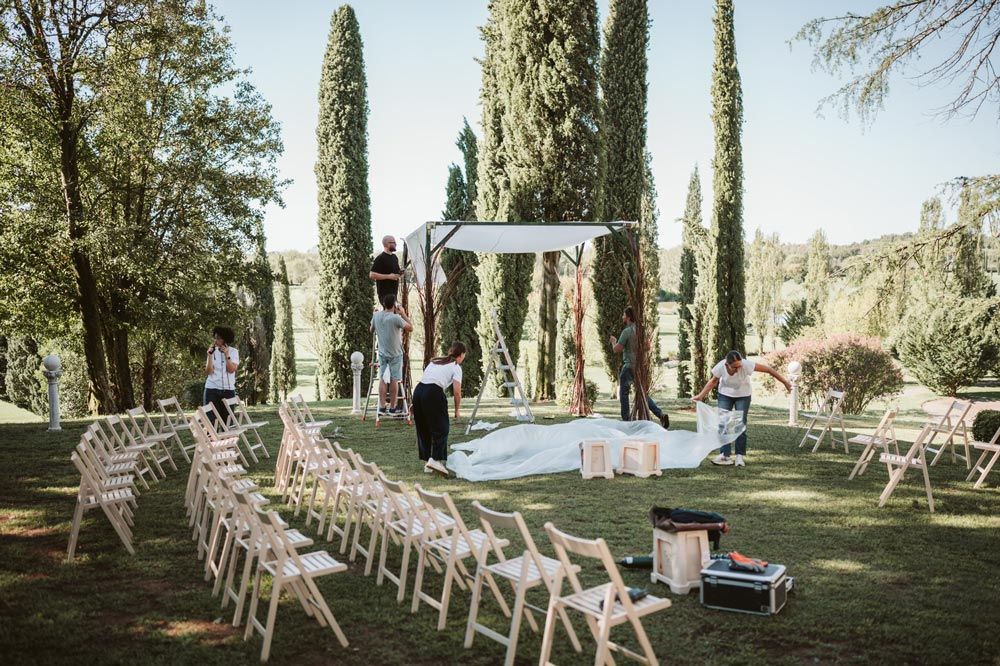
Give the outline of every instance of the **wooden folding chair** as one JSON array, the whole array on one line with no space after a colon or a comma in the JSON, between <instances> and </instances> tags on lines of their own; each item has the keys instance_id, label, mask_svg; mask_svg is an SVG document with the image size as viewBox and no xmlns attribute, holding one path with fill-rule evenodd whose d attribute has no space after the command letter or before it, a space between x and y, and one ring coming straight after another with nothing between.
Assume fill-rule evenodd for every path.
<instances>
[{"instance_id":1,"label":"wooden folding chair","mask_svg":"<svg viewBox=\"0 0 1000 666\"><path fill-rule=\"evenodd\" d=\"M226 440L233 438L239 440L242 431L238 428L229 428L227 416L218 411L211 402L199 408L200 411L204 418L200 427L207 433L210 439L215 441ZM250 462L241 449L237 447L238 454L241 462L244 466L249 467Z\"/></svg>"},{"instance_id":2,"label":"wooden folding chair","mask_svg":"<svg viewBox=\"0 0 1000 666\"><path fill-rule=\"evenodd\" d=\"M909 468L921 469L930 512L934 513L934 503L925 452L926 442L933 430L928 426L924 426L905 455L901 455L884 452L880 455L880 462L885 463L889 471L889 480L880 496L878 507L884 506Z\"/></svg>"},{"instance_id":3,"label":"wooden folding chair","mask_svg":"<svg viewBox=\"0 0 1000 666\"><path fill-rule=\"evenodd\" d=\"M548 666L554 637L556 618L560 610L571 609L582 613L597 643L594 664L614 664L611 650L646 664L657 665L658 661L640 618L672 606L670 600L648 595L636 601L632 601L604 539L585 540L560 532L549 522L544 525L562 566L556 572L545 625L539 664ZM585 589L580 582L569 556L570 553L580 556L600 560L611 582ZM632 626L644 654L633 652L610 640L611 628L627 622ZM570 593L562 596L563 579L569 579Z\"/></svg>"},{"instance_id":4,"label":"wooden folding chair","mask_svg":"<svg viewBox=\"0 0 1000 666\"><path fill-rule=\"evenodd\" d=\"M169 432L161 432L144 408L140 406L126 411L128 422L123 421L133 439L138 442L152 444L151 450L158 456L157 461L161 464L167 461L175 471L178 469L170 452L167 442L175 437Z\"/></svg>"},{"instance_id":5,"label":"wooden folding chair","mask_svg":"<svg viewBox=\"0 0 1000 666\"><path fill-rule=\"evenodd\" d=\"M260 660L267 661L273 636L278 604L282 590L286 587L295 594L307 615L313 617L322 626L330 626L342 647L348 647L348 641L313 579L326 575L346 571L348 566L337 561L325 551L316 551L301 555L285 533L281 519L273 510L260 518L263 537L267 540L270 547L267 557L260 558L253 586L252 597L244 639L248 640L255 630L264 637ZM256 618L256 609L263 592L261 582L264 573L272 578L271 596L266 620L262 622Z\"/></svg>"},{"instance_id":6,"label":"wooden folding chair","mask_svg":"<svg viewBox=\"0 0 1000 666\"><path fill-rule=\"evenodd\" d=\"M357 504L357 520L349 559L353 562L359 553L365 556L366 562L364 576L370 575L378 538L389 509L389 502L385 496L385 491L380 480L381 473L376 464L364 461L361 456L357 456L357 470L361 478L359 500ZM370 532L367 548L359 542L364 525L368 525Z\"/></svg>"},{"instance_id":7,"label":"wooden folding chair","mask_svg":"<svg viewBox=\"0 0 1000 666\"><path fill-rule=\"evenodd\" d=\"M259 434L258 429L267 425L268 421L253 421L244 403L237 397L223 399L223 401L229 412L227 419L227 428L232 431L238 431L243 442L254 461L259 462L255 452L259 450L263 452L264 457L271 458ZM247 433L252 434L254 441L247 437Z\"/></svg>"},{"instance_id":8,"label":"wooden folding chair","mask_svg":"<svg viewBox=\"0 0 1000 666\"><path fill-rule=\"evenodd\" d=\"M145 477L149 476L153 481L157 479L142 450L118 450L114 441L109 439L106 433L101 428L98 421L89 425L85 435L94 451L106 466L131 463L134 465L133 471L146 490L150 487ZM138 489L134 490L138 496Z\"/></svg>"},{"instance_id":9,"label":"wooden folding chair","mask_svg":"<svg viewBox=\"0 0 1000 666\"><path fill-rule=\"evenodd\" d=\"M158 479L166 479L166 473L161 463L166 459L160 457L155 448L155 443L143 440L139 440L134 437L131 429L125 421L116 415L108 415L102 422L97 422L99 428L107 428L101 431L115 442L117 452L140 452L154 470Z\"/></svg>"},{"instance_id":10,"label":"wooden folding chair","mask_svg":"<svg viewBox=\"0 0 1000 666\"><path fill-rule=\"evenodd\" d=\"M971 481L975 474L979 473L979 477L974 484L974 488L980 488L995 465L1000 458L1000 428L999 428L989 442L982 442L974 441L969 444L974 449L982 452L977 461L973 464L969 474L966 478L966 481Z\"/></svg>"},{"instance_id":11,"label":"wooden folding chair","mask_svg":"<svg viewBox=\"0 0 1000 666\"><path fill-rule=\"evenodd\" d=\"M844 399L844 391L826 390L825 395L816 412L802 414L809 419L805 433L799 445L800 449L810 439L815 441L812 452L817 451L826 435L830 434L832 448L836 447L837 441L835 435L834 428L839 426L842 436L842 442L846 453L849 453L848 442L844 425L842 408ZM813 434L814 428L819 428L818 434Z\"/></svg>"},{"instance_id":12,"label":"wooden folding chair","mask_svg":"<svg viewBox=\"0 0 1000 666\"><path fill-rule=\"evenodd\" d=\"M137 467L136 461L106 462L99 454L92 434L88 429L81 437L77 450L84 462L91 470L95 479L104 491L110 491L125 487L130 488L136 498L139 494L135 484L135 471Z\"/></svg>"},{"instance_id":13,"label":"wooden folding chair","mask_svg":"<svg viewBox=\"0 0 1000 666\"><path fill-rule=\"evenodd\" d=\"M189 464L191 461L190 453L195 449L196 443L185 444L181 434L186 431L190 431L191 425L176 396L165 399L158 399L157 404L161 413L160 432L169 432L173 434L183 457Z\"/></svg>"},{"instance_id":14,"label":"wooden folding chair","mask_svg":"<svg viewBox=\"0 0 1000 666\"><path fill-rule=\"evenodd\" d=\"M122 543L130 554L134 554L132 529L133 517L131 506L135 504L135 498L130 488L119 488L111 490L104 490L101 484L84 458L84 454L78 450L71 454L71 460L81 475L81 481L74 513L67 552L67 561L73 561L83 514L88 511L100 508L109 521Z\"/></svg>"},{"instance_id":15,"label":"wooden folding chair","mask_svg":"<svg viewBox=\"0 0 1000 666\"><path fill-rule=\"evenodd\" d=\"M291 411L299 423L305 426L323 428L333 423L333 420L325 420L317 421L313 416L307 402L303 398L301 394L290 397L287 403Z\"/></svg>"},{"instance_id":16,"label":"wooden folding chair","mask_svg":"<svg viewBox=\"0 0 1000 666\"><path fill-rule=\"evenodd\" d=\"M487 545L487 536L481 529L468 530L449 494L430 492L415 484L416 493L427 510L423 511L425 532L420 542L411 613L416 613L422 600L439 611L437 627L438 631L445 629L453 582L464 590L472 584L473 577L463 563L466 558L478 556L479 551ZM433 597L422 590L424 572L428 561L438 560L444 565L445 575L440 599ZM495 596L502 607L506 604L494 581L488 580ZM502 546L507 546L510 542L500 541Z\"/></svg>"},{"instance_id":17,"label":"wooden folding chair","mask_svg":"<svg viewBox=\"0 0 1000 666\"><path fill-rule=\"evenodd\" d=\"M965 420L972 406L970 402L954 400L940 420L925 424L931 431L925 446L928 453L935 454L930 463L931 467L936 464L946 448L950 448L953 463L958 458L966 462L967 468L971 469L971 457L968 430ZM939 448L935 449L930 446L938 434L945 434L945 439ZM955 439L961 437L965 452L964 456L955 452Z\"/></svg>"},{"instance_id":18,"label":"wooden folding chair","mask_svg":"<svg viewBox=\"0 0 1000 666\"><path fill-rule=\"evenodd\" d=\"M899 454L898 444L894 424L899 408L894 406L886 411L872 435L856 435L848 440L850 444L859 444L865 447L847 479L851 480L857 476L863 474L877 451ZM891 445L893 451L888 450Z\"/></svg>"},{"instance_id":19,"label":"wooden folding chair","mask_svg":"<svg viewBox=\"0 0 1000 666\"><path fill-rule=\"evenodd\" d=\"M358 468L357 457L353 451L334 444L333 449L335 455L340 462L341 476L342 482L337 485L331 505L331 514L326 539L331 542L336 534L342 538L339 549L340 554L346 554L352 530L355 524L359 504L365 492L364 483ZM337 518L342 508L345 519L343 529L337 523Z\"/></svg>"},{"instance_id":20,"label":"wooden folding chair","mask_svg":"<svg viewBox=\"0 0 1000 666\"><path fill-rule=\"evenodd\" d=\"M381 546L376 584L381 586L384 579L388 579L398 587L397 603L402 603L405 597L410 555L412 551L419 548L421 541L428 530L423 514L423 506L417 498L407 490L403 482L387 480L383 474L381 482L388 509L381 526ZM398 575L392 572L386 565L389 540L402 547L401 566Z\"/></svg>"},{"instance_id":21,"label":"wooden folding chair","mask_svg":"<svg viewBox=\"0 0 1000 666\"><path fill-rule=\"evenodd\" d=\"M539 633L539 627L531 611L544 615L547 610L527 603L527 590L543 585L550 594L560 594L555 587L556 574L562 565L558 560L542 555L538 550L520 512L500 513L485 508L477 500L471 504L478 515L483 530L487 537L487 546L479 551L465 638L464 647L471 648L476 631L507 647L504 666L512 666L515 659L522 616L526 619L533 632ZM493 581L494 585L497 578L506 579L516 593L512 612L504 604L500 609L512 621L506 636L478 622L478 618L483 581ZM497 529L518 538L523 546L521 554L512 558L506 558L503 542L497 535ZM560 608L558 613L577 653L583 650L564 608ZM579 571L579 566L573 565L575 573Z\"/></svg>"}]
</instances>

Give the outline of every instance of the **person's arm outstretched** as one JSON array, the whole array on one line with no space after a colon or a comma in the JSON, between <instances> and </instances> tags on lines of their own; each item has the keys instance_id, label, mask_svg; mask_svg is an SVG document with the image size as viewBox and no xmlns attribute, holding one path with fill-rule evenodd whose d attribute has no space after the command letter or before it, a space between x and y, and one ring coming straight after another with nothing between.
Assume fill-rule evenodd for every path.
<instances>
[{"instance_id":1,"label":"person's arm outstretched","mask_svg":"<svg viewBox=\"0 0 1000 666\"><path fill-rule=\"evenodd\" d=\"M786 391L790 391L792 387L790 382L785 377L775 370L768 366L762 363L755 363L755 371L771 375L771 376L786 387Z\"/></svg>"},{"instance_id":2,"label":"person's arm outstretched","mask_svg":"<svg viewBox=\"0 0 1000 666\"><path fill-rule=\"evenodd\" d=\"M718 378L713 376L709 380L705 385L703 389L697 394L691 398L695 401L701 401L717 386L718 382Z\"/></svg>"}]
</instances>

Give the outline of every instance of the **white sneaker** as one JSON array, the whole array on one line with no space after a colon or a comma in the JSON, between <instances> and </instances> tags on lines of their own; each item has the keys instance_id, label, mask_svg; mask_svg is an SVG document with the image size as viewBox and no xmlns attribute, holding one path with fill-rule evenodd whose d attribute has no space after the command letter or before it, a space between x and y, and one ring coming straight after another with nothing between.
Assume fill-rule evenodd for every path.
<instances>
[{"instance_id":1,"label":"white sneaker","mask_svg":"<svg viewBox=\"0 0 1000 666\"><path fill-rule=\"evenodd\" d=\"M443 464L430 458L425 465L425 471L435 473L447 477L449 476L449 472Z\"/></svg>"},{"instance_id":2,"label":"white sneaker","mask_svg":"<svg viewBox=\"0 0 1000 666\"><path fill-rule=\"evenodd\" d=\"M738 467L745 467L745 463L744 458L742 455L737 454L735 458L735 466Z\"/></svg>"},{"instance_id":3,"label":"white sneaker","mask_svg":"<svg viewBox=\"0 0 1000 666\"><path fill-rule=\"evenodd\" d=\"M426 463L425 464L424 468L423 466L423 472L426 474L430 474L434 472L428 467Z\"/></svg>"},{"instance_id":4,"label":"white sneaker","mask_svg":"<svg viewBox=\"0 0 1000 666\"><path fill-rule=\"evenodd\" d=\"M733 460L721 453L715 457L711 459L711 463L717 465L733 465Z\"/></svg>"}]
</instances>

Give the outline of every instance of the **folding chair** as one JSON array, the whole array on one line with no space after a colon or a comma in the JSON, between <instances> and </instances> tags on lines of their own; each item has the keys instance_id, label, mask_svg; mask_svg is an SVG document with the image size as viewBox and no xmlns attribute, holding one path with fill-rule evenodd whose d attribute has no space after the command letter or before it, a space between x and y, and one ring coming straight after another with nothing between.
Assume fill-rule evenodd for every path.
<instances>
[{"instance_id":1,"label":"folding chair","mask_svg":"<svg viewBox=\"0 0 1000 666\"><path fill-rule=\"evenodd\" d=\"M84 436L87 437L94 451L106 466L123 463L134 463L133 471L146 490L150 487L145 477L149 475L155 482L157 478L146 458L143 450L118 450L113 439L109 439L107 434L101 428L98 422L94 422L88 428Z\"/></svg>"},{"instance_id":2,"label":"folding chair","mask_svg":"<svg viewBox=\"0 0 1000 666\"><path fill-rule=\"evenodd\" d=\"M157 445L153 442L136 438L126 422L116 415L108 415L103 421L103 426L98 422L98 428L106 428L106 435L115 442L116 449L120 452L141 452L143 456L155 470L158 479L166 479L166 473L161 464L165 459L160 457L153 447Z\"/></svg>"},{"instance_id":3,"label":"folding chair","mask_svg":"<svg viewBox=\"0 0 1000 666\"><path fill-rule=\"evenodd\" d=\"M315 420L307 403L300 393L299 395L290 397L287 403L296 417L299 423L308 426L322 428L332 424L332 420L325 420L319 421Z\"/></svg>"},{"instance_id":4,"label":"folding chair","mask_svg":"<svg viewBox=\"0 0 1000 666\"><path fill-rule=\"evenodd\" d=\"M152 445L152 449L158 456L157 461L161 464L167 461L176 472L177 468L166 442L174 438L174 434L167 432L161 432L142 406L125 411L129 422L123 421L135 441L142 443L148 443Z\"/></svg>"},{"instance_id":5,"label":"folding chair","mask_svg":"<svg viewBox=\"0 0 1000 666\"><path fill-rule=\"evenodd\" d=\"M78 492L67 551L67 561L73 561L83 514L88 511L100 508L111 524L122 543L130 554L135 553L132 541L132 532L133 516L131 507L135 502L135 498L130 488L121 488L105 491L79 450L71 454L71 460L81 475L80 487Z\"/></svg>"},{"instance_id":6,"label":"folding chair","mask_svg":"<svg viewBox=\"0 0 1000 666\"><path fill-rule=\"evenodd\" d=\"M181 435L184 431L190 431L191 425L176 397L164 399L158 399L157 404L161 412L160 431L173 433L183 456L187 462L191 463L190 452L195 449L196 443L185 445Z\"/></svg>"},{"instance_id":7,"label":"folding chair","mask_svg":"<svg viewBox=\"0 0 1000 666\"><path fill-rule=\"evenodd\" d=\"M134 496L138 498L138 491L135 485L135 471L137 467L136 461L106 462L100 456L95 446L93 435L90 431L86 431L81 437L77 450L83 460L91 470L95 479L99 482L102 490L109 491L125 487L130 488Z\"/></svg>"},{"instance_id":8,"label":"folding chair","mask_svg":"<svg viewBox=\"0 0 1000 666\"><path fill-rule=\"evenodd\" d=\"M995 465L1000 457L1000 428L999 428L989 442L982 442L974 441L970 443L972 448L982 452L972 468L965 481L971 481L977 472L981 475L974 484L974 488L980 488ZM989 461L986 460L989 455Z\"/></svg>"},{"instance_id":9,"label":"folding chair","mask_svg":"<svg viewBox=\"0 0 1000 666\"><path fill-rule=\"evenodd\" d=\"M388 501L385 496L385 491L380 480L381 474L376 464L364 461L361 457L357 455L357 470L361 478L360 484L361 492L357 506L357 520L349 559L353 562L360 552L366 559L364 575L368 576L371 572L377 540L388 511ZM367 524L370 531L369 541L367 547L360 545L360 539L362 528Z\"/></svg>"},{"instance_id":10,"label":"folding chair","mask_svg":"<svg viewBox=\"0 0 1000 666\"><path fill-rule=\"evenodd\" d=\"M228 424L228 418L224 415L216 410L214 404L210 403L199 408L200 413L203 417L201 424L202 430L206 432L210 440L216 441L233 439L234 438L238 440L241 433L240 429L230 428ZM237 446L236 450L243 466L250 467L249 461L240 448Z\"/></svg>"},{"instance_id":11,"label":"folding chair","mask_svg":"<svg viewBox=\"0 0 1000 666\"><path fill-rule=\"evenodd\" d=\"M258 429L267 425L267 421L254 422L247 410L245 403L237 397L223 399L224 403L228 409L227 427L232 431L239 431L242 440L255 462L260 462L254 451L261 450L266 458L271 458L259 434ZM252 433L256 443L252 443L246 433Z\"/></svg>"},{"instance_id":12,"label":"folding chair","mask_svg":"<svg viewBox=\"0 0 1000 666\"><path fill-rule=\"evenodd\" d=\"M842 442L846 453L849 453L848 443L844 426L842 408L844 397L844 391L827 390L824 398L815 413L807 413L802 415L810 418L805 433L799 445L800 449L810 438L816 442L811 451L816 453L827 433L830 434L832 449L837 443L833 427L838 426L842 434ZM819 427L819 434L813 434L813 429Z\"/></svg>"},{"instance_id":13,"label":"folding chair","mask_svg":"<svg viewBox=\"0 0 1000 666\"><path fill-rule=\"evenodd\" d=\"M471 648L476 631L507 647L504 666L512 666L515 658L522 616L526 619L533 632L538 633L539 629L531 610L545 615L546 610L528 603L526 597L528 590L543 584L550 595L560 593L555 588L556 573L562 566L558 560L542 555L537 549L520 512L500 513L485 508L477 500L471 504L478 515L483 530L487 536L487 546L479 551L465 638L464 647ZM501 609L511 621L509 632L506 636L478 622L479 607L484 580L495 582L496 578L506 579L511 585L516 595L512 613L504 603ZM501 540L497 537L497 529L518 537L524 548L520 555L509 559L505 555ZM577 652L581 652L582 648L564 609L560 607L558 614ZM579 572L579 566L573 564L574 572Z\"/></svg>"},{"instance_id":14,"label":"folding chair","mask_svg":"<svg viewBox=\"0 0 1000 666\"><path fill-rule=\"evenodd\" d=\"M268 661L281 590L286 587L295 594L307 614L315 619L322 626L330 626L342 647L348 647L348 641L335 619L322 594L317 587L314 579L325 575L346 571L348 566L337 561L325 551L317 551L299 555L294 545L286 535L280 517L272 511L260 517L261 531L270 548L269 557L260 559L254 580L251 604L244 639L248 640L255 630L264 637L260 660ZM261 584L262 577L265 573L272 578L271 596L266 619L263 623L256 618L256 610L263 591Z\"/></svg>"},{"instance_id":15,"label":"folding chair","mask_svg":"<svg viewBox=\"0 0 1000 666\"><path fill-rule=\"evenodd\" d=\"M421 541L428 530L423 515L423 508L420 502L408 491L402 482L389 480L382 476L381 482L389 508L381 526L381 546L376 584L381 586L384 579L388 579L398 587L397 604L404 600L409 569L409 559L412 551L419 548ZM389 570L386 564L389 540L402 547L401 566L398 575Z\"/></svg>"},{"instance_id":16,"label":"folding chair","mask_svg":"<svg viewBox=\"0 0 1000 666\"><path fill-rule=\"evenodd\" d=\"M887 465L890 477L888 482L880 496L878 507L884 506L909 468L920 469L923 475L923 479L930 512L934 513L934 503L925 452L926 442L932 432L931 426L924 426L906 454L902 456L885 452L881 454L879 460Z\"/></svg>"},{"instance_id":17,"label":"folding chair","mask_svg":"<svg viewBox=\"0 0 1000 666\"><path fill-rule=\"evenodd\" d=\"M898 444L894 427L894 423L899 408L895 406L886 411L872 435L856 435L847 441L851 444L865 445L863 450L848 478L850 480L864 473L875 454L877 450L888 453L891 444L895 454L899 454Z\"/></svg>"},{"instance_id":18,"label":"folding chair","mask_svg":"<svg viewBox=\"0 0 1000 666\"><path fill-rule=\"evenodd\" d=\"M940 420L936 422L930 422L924 425L930 428L930 435L925 445L928 452L935 454L929 465L935 466L946 448L950 447L951 451L952 463L958 458L966 462L967 468L971 469L971 458L968 431L965 420L972 406L970 402L954 400ZM965 452L964 456L955 453L955 441L956 437L961 437ZM930 446L938 434L946 435L945 439L939 448L935 449Z\"/></svg>"},{"instance_id":19,"label":"folding chair","mask_svg":"<svg viewBox=\"0 0 1000 666\"><path fill-rule=\"evenodd\" d=\"M647 664L656 665L658 661L641 623L641 618L671 606L670 600L648 595L636 601L632 601L604 539L585 540L560 532L549 522L544 525L562 566L556 572L545 625L539 664L548 666L554 637L556 616L560 610L571 609L582 613L597 643L594 664L614 664L610 651L616 651L625 656ZM611 582L585 589L579 581L569 556L571 554L600 560ZM633 652L610 640L611 628L627 622L631 623L644 655ZM569 579L571 589L568 595L562 596L563 581Z\"/></svg>"},{"instance_id":20,"label":"folding chair","mask_svg":"<svg viewBox=\"0 0 1000 666\"><path fill-rule=\"evenodd\" d=\"M416 613L422 600L439 611L437 631L445 629L450 602L452 583L456 583L463 591L472 584L473 577L464 565L464 560L469 557L478 557L479 551L487 545L487 535L481 530L468 530L448 493L439 494L424 490L419 484L415 485L418 496L427 509L424 513L426 531L420 542L411 613ZM445 575L440 599L433 597L422 591L423 574L428 561L436 558L444 565ZM500 592L492 580L487 580L501 607L507 605ZM505 540L500 542L503 548L510 544Z\"/></svg>"}]
</instances>

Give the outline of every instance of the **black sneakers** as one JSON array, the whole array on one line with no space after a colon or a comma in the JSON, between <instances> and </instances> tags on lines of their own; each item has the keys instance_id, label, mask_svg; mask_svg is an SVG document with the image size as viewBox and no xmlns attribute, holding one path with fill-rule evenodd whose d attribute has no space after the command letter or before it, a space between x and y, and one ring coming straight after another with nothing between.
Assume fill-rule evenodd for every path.
<instances>
[{"instance_id":1,"label":"black sneakers","mask_svg":"<svg viewBox=\"0 0 1000 666\"><path fill-rule=\"evenodd\" d=\"M659 418L661 426L665 429L669 429L670 421L668 414L664 411Z\"/></svg>"}]
</instances>

